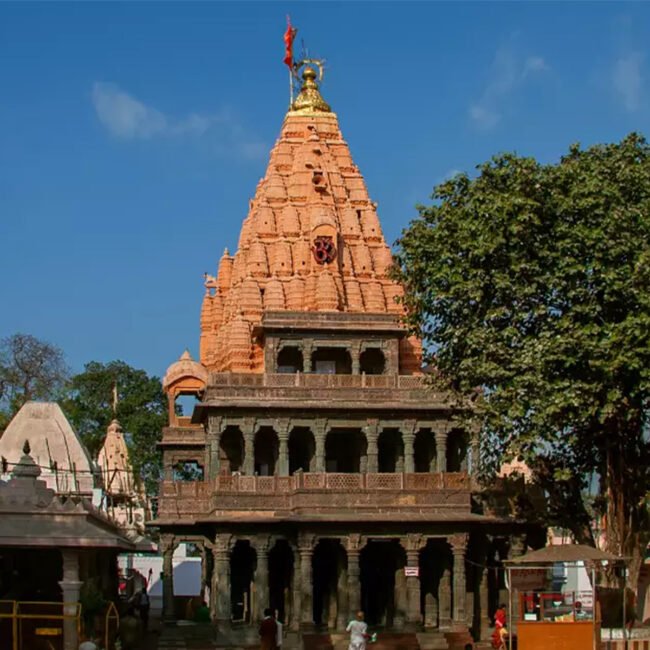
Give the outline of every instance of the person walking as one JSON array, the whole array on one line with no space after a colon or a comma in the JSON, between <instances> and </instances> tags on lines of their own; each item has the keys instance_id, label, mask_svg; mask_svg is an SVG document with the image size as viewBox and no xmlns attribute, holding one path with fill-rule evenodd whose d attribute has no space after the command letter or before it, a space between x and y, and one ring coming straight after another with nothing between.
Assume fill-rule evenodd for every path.
<instances>
[{"instance_id":1,"label":"person walking","mask_svg":"<svg viewBox=\"0 0 650 650\"><path fill-rule=\"evenodd\" d=\"M141 633L141 622L135 615L134 607L130 606L127 611L126 615L121 619L118 632L121 643L122 650L136 650L140 647Z\"/></svg>"},{"instance_id":2,"label":"person walking","mask_svg":"<svg viewBox=\"0 0 650 650\"><path fill-rule=\"evenodd\" d=\"M270 607L264 610L264 617L260 625L259 631L260 641L260 650L277 650L277 637L278 631L277 622Z\"/></svg>"},{"instance_id":3,"label":"person walking","mask_svg":"<svg viewBox=\"0 0 650 650\"><path fill-rule=\"evenodd\" d=\"M363 611L358 611L355 619L349 622L346 629L350 634L349 650L365 650L367 641L370 638L367 632L368 628L367 624L364 620L364 615Z\"/></svg>"},{"instance_id":4,"label":"person walking","mask_svg":"<svg viewBox=\"0 0 650 650\"><path fill-rule=\"evenodd\" d=\"M135 606L138 610L144 633L148 630L149 615L150 609L150 600L146 586L143 586L141 590L135 597Z\"/></svg>"}]
</instances>

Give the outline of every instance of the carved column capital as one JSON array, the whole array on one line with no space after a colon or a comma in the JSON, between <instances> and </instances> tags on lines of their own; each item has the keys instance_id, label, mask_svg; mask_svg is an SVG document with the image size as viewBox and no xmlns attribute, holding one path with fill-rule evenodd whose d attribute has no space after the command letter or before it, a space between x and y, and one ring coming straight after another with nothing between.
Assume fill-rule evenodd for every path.
<instances>
[{"instance_id":1,"label":"carved column capital","mask_svg":"<svg viewBox=\"0 0 650 650\"><path fill-rule=\"evenodd\" d=\"M291 426L291 418L281 418L276 421L274 428L279 440L288 440L290 430Z\"/></svg>"},{"instance_id":2,"label":"carved column capital","mask_svg":"<svg viewBox=\"0 0 650 650\"><path fill-rule=\"evenodd\" d=\"M324 437L327 433L329 421L325 418L318 418L313 422L312 429L313 434L315 438L319 437Z\"/></svg>"},{"instance_id":3,"label":"carved column capital","mask_svg":"<svg viewBox=\"0 0 650 650\"><path fill-rule=\"evenodd\" d=\"M298 542L297 547L300 555L311 554L316 546L317 540L316 536L312 534L301 533L298 537Z\"/></svg>"},{"instance_id":4,"label":"carved column capital","mask_svg":"<svg viewBox=\"0 0 650 650\"><path fill-rule=\"evenodd\" d=\"M215 558L220 557L229 556L235 542L235 538L231 535L226 533L217 533L214 542L209 544L209 547L212 551Z\"/></svg>"},{"instance_id":5,"label":"carved column capital","mask_svg":"<svg viewBox=\"0 0 650 650\"><path fill-rule=\"evenodd\" d=\"M410 533L405 536L407 537L400 538L400 544L404 549L407 553L412 552L418 552L426 545L427 541L425 537L421 534L417 533Z\"/></svg>"},{"instance_id":6,"label":"carved column capital","mask_svg":"<svg viewBox=\"0 0 650 650\"><path fill-rule=\"evenodd\" d=\"M163 555L171 551L173 553L178 546L179 542L175 536L170 534L164 534L160 536L159 548Z\"/></svg>"},{"instance_id":7,"label":"carved column capital","mask_svg":"<svg viewBox=\"0 0 650 650\"><path fill-rule=\"evenodd\" d=\"M273 538L269 535L257 535L252 542L252 544L256 551L258 558L262 555L268 555L269 552L272 546Z\"/></svg>"},{"instance_id":8,"label":"carved column capital","mask_svg":"<svg viewBox=\"0 0 650 650\"><path fill-rule=\"evenodd\" d=\"M372 436L376 438L378 434L379 424L379 419L369 418L364 427L364 432L368 438Z\"/></svg>"},{"instance_id":9,"label":"carved column capital","mask_svg":"<svg viewBox=\"0 0 650 650\"><path fill-rule=\"evenodd\" d=\"M414 438L417 427L417 421L412 419L408 420L405 420L400 428L404 441L408 436L411 440Z\"/></svg>"},{"instance_id":10,"label":"carved column capital","mask_svg":"<svg viewBox=\"0 0 650 650\"><path fill-rule=\"evenodd\" d=\"M361 549L365 546L367 541L365 536L355 533L349 535L343 539L344 548L345 548L348 554L353 553L360 553Z\"/></svg>"},{"instance_id":11,"label":"carved column capital","mask_svg":"<svg viewBox=\"0 0 650 650\"><path fill-rule=\"evenodd\" d=\"M446 437L451 429L451 422L447 420L436 420L431 423L431 429L437 439Z\"/></svg>"},{"instance_id":12,"label":"carved column capital","mask_svg":"<svg viewBox=\"0 0 650 650\"><path fill-rule=\"evenodd\" d=\"M448 541L451 547L452 553L455 555L464 555L466 551L469 537L468 533L457 533L449 536Z\"/></svg>"},{"instance_id":13,"label":"carved column capital","mask_svg":"<svg viewBox=\"0 0 650 650\"><path fill-rule=\"evenodd\" d=\"M207 429L209 435L214 436L220 435L225 427L225 421L222 416L214 415L210 415L208 418L208 425Z\"/></svg>"},{"instance_id":14,"label":"carved column capital","mask_svg":"<svg viewBox=\"0 0 650 650\"><path fill-rule=\"evenodd\" d=\"M256 429L256 418L252 417L246 417L241 419L239 423L239 427L244 437L251 436L255 433Z\"/></svg>"}]
</instances>

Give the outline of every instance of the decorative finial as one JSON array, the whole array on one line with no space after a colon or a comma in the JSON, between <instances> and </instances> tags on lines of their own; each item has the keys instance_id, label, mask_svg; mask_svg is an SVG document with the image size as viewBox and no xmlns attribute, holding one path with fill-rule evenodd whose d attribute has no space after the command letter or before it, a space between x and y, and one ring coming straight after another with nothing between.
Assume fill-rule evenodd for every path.
<instances>
[{"instance_id":1,"label":"decorative finial","mask_svg":"<svg viewBox=\"0 0 650 650\"><path fill-rule=\"evenodd\" d=\"M23 447L23 454L28 455L30 454L31 450L30 444L28 440L25 440Z\"/></svg>"},{"instance_id":2,"label":"decorative finial","mask_svg":"<svg viewBox=\"0 0 650 650\"><path fill-rule=\"evenodd\" d=\"M322 82L323 76L323 62L315 59L306 59L297 63L295 67L296 71L302 67L303 69L302 75L303 83L300 92L292 105L291 110L294 112L306 113L319 112L331 112L330 106L325 102L320 93L319 88L319 82ZM318 74L314 69L311 65L318 67Z\"/></svg>"}]
</instances>

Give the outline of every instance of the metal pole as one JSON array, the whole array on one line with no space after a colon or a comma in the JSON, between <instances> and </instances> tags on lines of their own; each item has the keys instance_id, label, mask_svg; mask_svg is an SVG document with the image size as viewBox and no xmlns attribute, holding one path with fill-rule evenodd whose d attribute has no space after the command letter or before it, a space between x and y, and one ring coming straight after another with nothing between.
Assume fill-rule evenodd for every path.
<instances>
[{"instance_id":1,"label":"metal pole","mask_svg":"<svg viewBox=\"0 0 650 650\"><path fill-rule=\"evenodd\" d=\"M596 579L595 566L592 565L592 606L592 610L593 642L593 650L598 650L598 645L597 634L600 631L597 629L596 612L597 605L596 598ZM575 600L574 602L574 608L575 606Z\"/></svg>"},{"instance_id":2,"label":"metal pole","mask_svg":"<svg viewBox=\"0 0 650 650\"><path fill-rule=\"evenodd\" d=\"M513 623L512 618L512 585L511 578L512 576L510 567L507 567L508 587L508 620L510 627L508 635L508 646L509 650L512 650Z\"/></svg>"},{"instance_id":3,"label":"metal pole","mask_svg":"<svg viewBox=\"0 0 650 650\"><path fill-rule=\"evenodd\" d=\"M289 71L289 84L290 96L289 109L291 109L293 101L293 87L292 74L292 70L290 66Z\"/></svg>"},{"instance_id":4,"label":"metal pole","mask_svg":"<svg viewBox=\"0 0 650 650\"><path fill-rule=\"evenodd\" d=\"M627 572L625 564L623 568L623 573L622 608L622 628L624 644L624 650L628 650L628 643L626 627L626 574Z\"/></svg>"}]
</instances>

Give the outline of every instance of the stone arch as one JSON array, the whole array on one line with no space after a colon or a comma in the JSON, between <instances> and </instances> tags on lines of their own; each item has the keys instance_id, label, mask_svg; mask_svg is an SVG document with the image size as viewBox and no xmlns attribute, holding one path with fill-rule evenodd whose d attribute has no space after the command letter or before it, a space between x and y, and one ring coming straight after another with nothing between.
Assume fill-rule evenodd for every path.
<instances>
[{"instance_id":1,"label":"stone arch","mask_svg":"<svg viewBox=\"0 0 650 650\"><path fill-rule=\"evenodd\" d=\"M400 431L396 428L388 428L381 431L378 437L377 447L378 449L378 471L382 473L391 473L403 471L404 463L404 447Z\"/></svg>"},{"instance_id":2,"label":"stone arch","mask_svg":"<svg viewBox=\"0 0 650 650\"><path fill-rule=\"evenodd\" d=\"M293 550L287 540L279 537L275 542L269 552L268 559L269 585L269 601L271 609L277 612L279 620L285 624L289 621L292 608L292 588L294 577L294 559Z\"/></svg>"},{"instance_id":3,"label":"stone arch","mask_svg":"<svg viewBox=\"0 0 650 650\"><path fill-rule=\"evenodd\" d=\"M339 539L321 538L315 548L312 559L313 591L313 620L316 625L326 626L330 629L335 629L340 618L344 619L348 615L347 592L343 584L343 578L346 574L346 555Z\"/></svg>"},{"instance_id":4,"label":"stone arch","mask_svg":"<svg viewBox=\"0 0 650 650\"><path fill-rule=\"evenodd\" d=\"M459 429L455 429L448 434L447 443L447 454L446 463L447 471L452 472L456 472L467 471L468 467L469 439L466 431Z\"/></svg>"},{"instance_id":5,"label":"stone arch","mask_svg":"<svg viewBox=\"0 0 650 650\"><path fill-rule=\"evenodd\" d=\"M360 372L370 375L377 375L384 374L386 367L386 361L384 353L380 348L375 347L371 347L362 351L359 358L360 368Z\"/></svg>"},{"instance_id":6,"label":"stone arch","mask_svg":"<svg viewBox=\"0 0 650 650\"><path fill-rule=\"evenodd\" d=\"M238 427L230 425L226 427L220 438L220 464L221 472L228 475L232 472L241 471L244 457L244 441L242 433Z\"/></svg>"},{"instance_id":7,"label":"stone arch","mask_svg":"<svg viewBox=\"0 0 650 650\"><path fill-rule=\"evenodd\" d=\"M415 434L414 447L414 464L415 472L422 473L428 473L434 471L435 467L436 450L435 445L435 437L430 429L421 429Z\"/></svg>"},{"instance_id":8,"label":"stone arch","mask_svg":"<svg viewBox=\"0 0 650 650\"><path fill-rule=\"evenodd\" d=\"M297 471L309 472L313 469L315 450L315 441L312 431L307 427L294 427L290 434L288 443L289 455L289 474L291 475Z\"/></svg>"},{"instance_id":9,"label":"stone arch","mask_svg":"<svg viewBox=\"0 0 650 650\"><path fill-rule=\"evenodd\" d=\"M254 622L251 598L256 562L256 554L249 540L239 539L234 544L230 557L231 616L233 621Z\"/></svg>"},{"instance_id":10,"label":"stone arch","mask_svg":"<svg viewBox=\"0 0 650 650\"><path fill-rule=\"evenodd\" d=\"M328 432L325 442L325 467L327 472L348 473L358 473L365 470L364 466L367 456L367 443L364 433L359 429L335 428Z\"/></svg>"},{"instance_id":11,"label":"stone arch","mask_svg":"<svg viewBox=\"0 0 650 650\"><path fill-rule=\"evenodd\" d=\"M297 346L284 346L279 350L277 357L277 372L290 374L293 373L301 372L303 368L303 354L301 349Z\"/></svg>"},{"instance_id":12,"label":"stone arch","mask_svg":"<svg viewBox=\"0 0 650 650\"><path fill-rule=\"evenodd\" d=\"M279 443L277 434L271 426L263 426L256 432L254 443L254 469L255 473L261 476L271 476L275 474L276 470L279 452Z\"/></svg>"}]
</instances>

